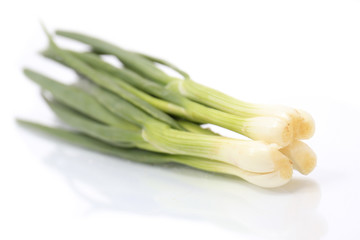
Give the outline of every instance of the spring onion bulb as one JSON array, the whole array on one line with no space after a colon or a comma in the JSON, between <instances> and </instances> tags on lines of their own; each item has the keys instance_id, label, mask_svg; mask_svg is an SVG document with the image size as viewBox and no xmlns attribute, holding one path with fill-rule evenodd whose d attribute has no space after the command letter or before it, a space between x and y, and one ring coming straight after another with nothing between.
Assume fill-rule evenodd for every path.
<instances>
[{"instance_id":1,"label":"spring onion bulb","mask_svg":"<svg viewBox=\"0 0 360 240\"><path fill-rule=\"evenodd\" d=\"M305 143L301 141L295 141L289 145L288 146L281 149L279 150L292 161L294 169L305 175L307 175L315 168L317 160L316 155L312 149Z\"/></svg>"}]
</instances>

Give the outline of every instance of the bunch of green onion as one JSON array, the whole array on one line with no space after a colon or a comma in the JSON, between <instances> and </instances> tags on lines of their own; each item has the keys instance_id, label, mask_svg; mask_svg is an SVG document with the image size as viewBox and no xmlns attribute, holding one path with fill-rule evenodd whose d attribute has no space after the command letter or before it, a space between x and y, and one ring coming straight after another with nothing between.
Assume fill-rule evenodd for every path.
<instances>
[{"instance_id":1,"label":"bunch of green onion","mask_svg":"<svg viewBox=\"0 0 360 240\"><path fill-rule=\"evenodd\" d=\"M43 98L57 117L73 129L67 130L56 127L51 127L23 120L17 120L20 124L27 126L84 147L130 160L153 164L159 164L172 162L211 172L236 176L261 187L276 187L284 185L291 179L293 168L304 174L310 173L316 165L316 157L312 149L300 140L310 138L314 132L314 122L311 116L303 111L283 106L254 104L240 101L225 94L192 81L188 74L164 60L123 49L99 39L68 31L56 31L56 35L79 41L91 47L89 52L78 52L60 48L48 32L49 45L42 55L74 70L79 75L79 82L68 86L30 69L24 69L25 75L41 87ZM250 139L244 140L224 137L202 127L201 124L214 124L241 134ZM103 60L102 55L113 55L122 63L122 67L117 67ZM171 76L159 69L158 64L171 68L180 74L181 78Z\"/></svg>"}]
</instances>

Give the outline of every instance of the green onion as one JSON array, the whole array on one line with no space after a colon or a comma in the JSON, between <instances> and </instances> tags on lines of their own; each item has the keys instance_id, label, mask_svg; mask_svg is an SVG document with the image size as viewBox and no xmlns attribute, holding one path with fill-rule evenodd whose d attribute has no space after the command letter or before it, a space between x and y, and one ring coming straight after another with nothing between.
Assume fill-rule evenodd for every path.
<instances>
[{"instance_id":1,"label":"green onion","mask_svg":"<svg viewBox=\"0 0 360 240\"><path fill-rule=\"evenodd\" d=\"M106 42L99 39L82 34L66 31L56 31L56 34L62 36L76 40L87 44L96 50L106 54L111 54L119 58L127 68L131 69L147 78L164 85L171 85L173 90L192 100L228 113L245 118L261 118L253 124L256 127L263 125L267 126L273 124L279 127L274 120L265 120L271 117L278 118L280 122L286 122L286 124L280 123L281 127L286 127L285 136L295 139L305 139L309 138L313 135L315 127L312 117L306 112L286 107L280 106L253 104L238 100L220 92L197 83L191 80L188 74L169 63L160 59L128 51ZM185 79L179 79L168 75L156 67L155 62L160 63L173 69L183 75ZM262 136L257 133L250 137L257 140ZM282 146L289 144L289 142L280 144ZM266 138L262 140L269 141Z\"/></svg>"},{"instance_id":2,"label":"green onion","mask_svg":"<svg viewBox=\"0 0 360 240\"><path fill-rule=\"evenodd\" d=\"M275 172L262 174L249 172L244 171L232 165L217 161L215 161L203 158L198 158L186 156L157 153L143 150L118 147L113 146L88 136L79 133L66 130L59 128L51 127L23 120L16 120L21 125L63 140L73 145L77 145L95 151L133 161L151 164L178 163L202 170L217 173L239 177L253 184L263 187L269 188L281 186L287 183L290 180L280 177L279 171Z\"/></svg>"},{"instance_id":3,"label":"green onion","mask_svg":"<svg viewBox=\"0 0 360 240\"><path fill-rule=\"evenodd\" d=\"M58 118L73 130L67 130L42 125L18 119L19 124L39 131L89 149L131 160L152 164L175 163L186 165L197 169L240 177L249 182L264 187L276 187L287 183L292 177L293 168L306 175L312 171L316 164L316 155L308 145L298 140L311 137L314 131L314 122L311 116L304 111L282 106L253 104L241 101L215 90L194 82L188 74L167 61L140 53L128 51L99 39L73 32L57 31L57 35L80 41L90 46L93 52L79 52L62 49L54 41L51 35L45 31L49 40L49 47L41 54L74 70L80 78L75 84L69 85L61 83L30 69L24 69L24 74L41 88L43 98ZM201 126L208 123L220 126L239 133L253 140L243 140L225 137ZM116 67L106 62L101 58L101 54L108 54L116 57L123 63L123 67ZM177 71L183 78L172 77L158 68L158 63Z\"/></svg>"}]
</instances>

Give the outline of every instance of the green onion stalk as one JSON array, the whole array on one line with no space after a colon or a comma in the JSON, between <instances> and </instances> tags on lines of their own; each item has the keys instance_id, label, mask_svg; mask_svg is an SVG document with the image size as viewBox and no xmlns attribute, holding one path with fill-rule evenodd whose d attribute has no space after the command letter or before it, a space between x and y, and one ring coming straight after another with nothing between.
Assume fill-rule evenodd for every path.
<instances>
[{"instance_id":1,"label":"green onion stalk","mask_svg":"<svg viewBox=\"0 0 360 240\"><path fill-rule=\"evenodd\" d=\"M293 140L300 139L309 139L313 134L315 129L315 125L311 115L304 111L284 106L274 105L253 104L238 100L225 94L197 83L190 79L188 74L169 63L161 59L125 50L114 45L93 37L73 32L65 31L56 31L57 35L65 37L79 41L89 45L97 52L114 55L123 63L125 67L135 72L144 77L170 89L187 98L199 103L240 118L238 124L244 126L244 121L250 125L246 131L243 127L239 132L256 140L262 140L279 144L281 146L285 146ZM274 131L268 131L270 125L277 129L285 129L278 135L292 140L287 142L285 141L269 140L269 137L262 137L267 132L274 137ZM183 79L178 78L168 75L156 67L155 63L159 63L169 67L180 73L183 77ZM234 127L224 126L224 127L235 131ZM228 118L223 118L225 122ZM204 123L210 121L200 121ZM257 133L257 128L261 134ZM211 120L210 116L207 120ZM216 124L222 126L224 124Z\"/></svg>"},{"instance_id":2,"label":"green onion stalk","mask_svg":"<svg viewBox=\"0 0 360 240\"><path fill-rule=\"evenodd\" d=\"M262 174L244 171L232 165L204 158L200 158L188 156L159 153L133 148L120 147L111 145L97 139L76 131L71 131L55 127L51 127L36 123L19 119L17 120L20 125L37 131L65 141L73 145L77 145L91 150L129 160L149 164L154 164L177 163L189 166L198 169L206 171L239 177L251 183L261 187L270 188L282 186L288 182L286 179L279 177L279 172L266 173Z\"/></svg>"}]
</instances>

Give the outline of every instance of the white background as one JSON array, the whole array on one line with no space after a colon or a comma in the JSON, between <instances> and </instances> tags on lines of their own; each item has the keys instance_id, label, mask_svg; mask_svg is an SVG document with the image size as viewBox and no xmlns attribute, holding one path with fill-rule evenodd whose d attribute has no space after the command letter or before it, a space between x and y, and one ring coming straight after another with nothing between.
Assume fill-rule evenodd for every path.
<instances>
[{"instance_id":1,"label":"white background","mask_svg":"<svg viewBox=\"0 0 360 240\"><path fill-rule=\"evenodd\" d=\"M225 1L34 1L3 1L0 5L1 80L0 95L0 239L359 239L360 193L360 142L359 138L360 110L359 84L360 80L360 0L323 0L281 1L277 0ZM295 172L293 181L280 189L268 190L255 187L242 181L237 181L181 167L152 167L104 156L38 135L20 128L14 122L15 115L54 124L55 119L40 99L38 88L24 78L21 72L23 66L31 67L67 82L76 78L72 72L39 57L36 53L47 45L39 24L41 19L51 31L58 28L80 31L101 37L127 48L145 52L170 60L190 73L195 80L218 89L243 100L262 103L280 103L307 110L316 120L317 128L315 136L307 142L317 153L318 165L314 172L305 177Z\"/></svg>"}]
</instances>

